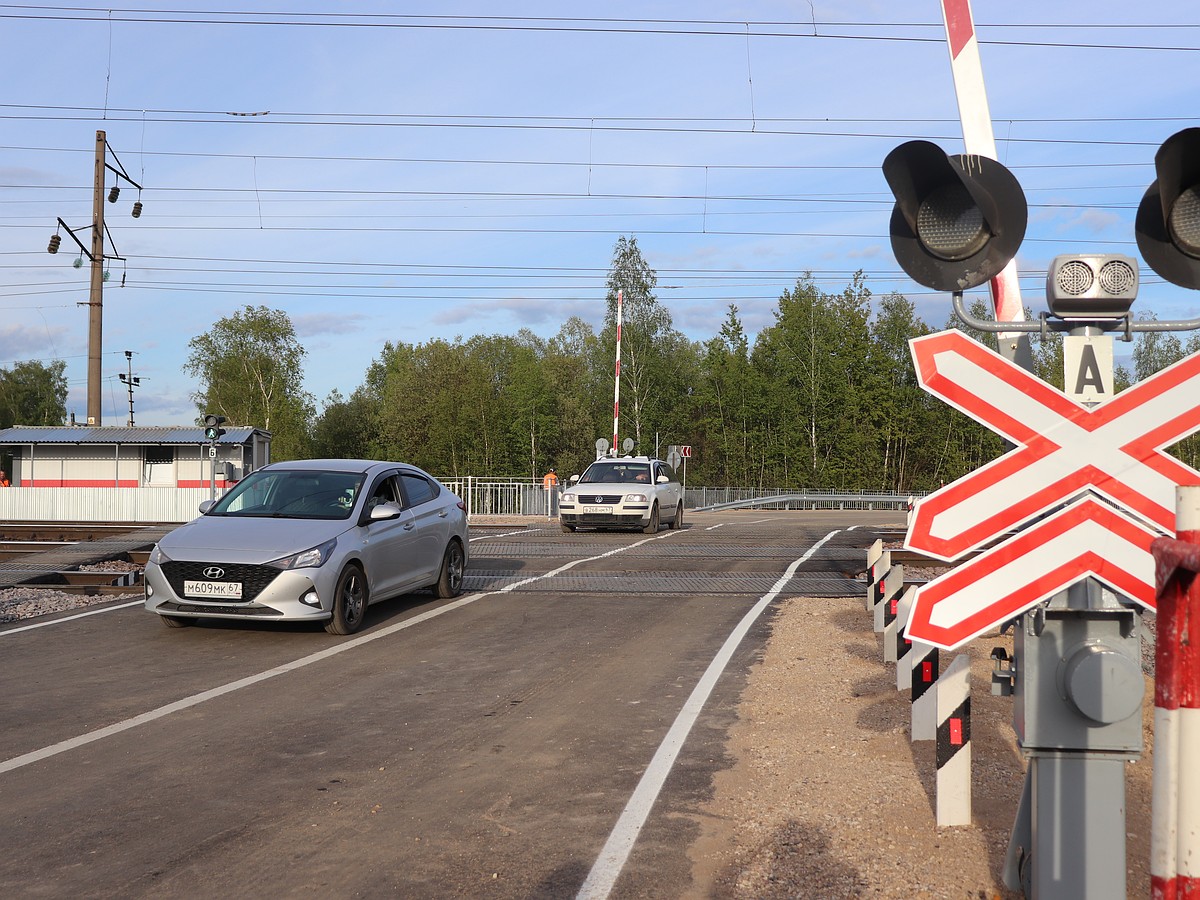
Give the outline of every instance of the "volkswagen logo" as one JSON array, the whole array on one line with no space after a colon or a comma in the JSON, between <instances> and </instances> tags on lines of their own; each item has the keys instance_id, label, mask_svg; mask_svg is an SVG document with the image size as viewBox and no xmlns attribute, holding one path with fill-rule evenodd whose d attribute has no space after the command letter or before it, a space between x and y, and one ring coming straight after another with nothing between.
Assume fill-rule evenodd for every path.
<instances>
[{"instance_id":1,"label":"volkswagen logo","mask_svg":"<svg viewBox=\"0 0 1200 900\"><path fill-rule=\"evenodd\" d=\"M603 496L597 496L594 501L598 504L600 504L604 502L604 500Z\"/></svg>"},{"instance_id":2,"label":"volkswagen logo","mask_svg":"<svg viewBox=\"0 0 1200 900\"><path fill-rule=\"evenodd\" d=\"M223 578L225 574L225 570L218 566L209 566L202 571L203 576L209 579L219 579Z\"/></svg>"}]
</instances>

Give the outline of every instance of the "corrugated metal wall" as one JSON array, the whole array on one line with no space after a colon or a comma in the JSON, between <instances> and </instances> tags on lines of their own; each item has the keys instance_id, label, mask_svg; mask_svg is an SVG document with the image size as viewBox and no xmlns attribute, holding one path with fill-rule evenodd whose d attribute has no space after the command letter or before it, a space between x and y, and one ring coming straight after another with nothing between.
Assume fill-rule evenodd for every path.
<instances>
[{"instance_id":1,"label":"corrugated metal wall","mask_svg":"<svg viewBox=\"0 0 1200 900\"><path fill-rule=\"evenodd\" d=\"M198 505L211 497L208 488L90 488L78 487L56 488L17 488L0 489L0 517L7 521L178 523L189 521L198 515Z\"/></svg>"}]
</instances>

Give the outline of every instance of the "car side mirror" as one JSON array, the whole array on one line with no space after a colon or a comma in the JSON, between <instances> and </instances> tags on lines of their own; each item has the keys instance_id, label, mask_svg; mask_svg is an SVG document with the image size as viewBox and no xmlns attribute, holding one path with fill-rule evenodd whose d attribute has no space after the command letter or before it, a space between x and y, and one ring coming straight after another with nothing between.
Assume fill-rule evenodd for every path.
<instances>
[{"instance_id":1,"label":"car side mirror","mask_svg":"<svg viewBox=\"0 0 1200 900\"><path fill-rule=\"evenodd\" d=\"M198 509L202 515L207 513L215 504L215 500L204 500L199 504Z\"/></svg>"},{"instance_id":2,"label":"car side mirror","mask_svg":"<svg viewBox=\"0 0 1200 900\"><path fill-rule=\"evenodd\" d=\"M581 476L576 474L569 477L569 481L573 484L578 482Z\"/></svg>"},{"instance_id":3,"label":"car side mirror","mask_svg":"<svg viewBox=\"0 0 1200 900\"><path fill-rule=\"evenodd\" d=\"M661 474L657 477L656 481L658 484L662 484L669 483L670 479L665 474Z\"/></svg>"},{"instance_id":4,"label":"car side mirror","mask_svg":"<svg viewBox=\"0 0 1200 900\"><path fill-rule=\"evenodd\" d=\"M379 521L397 518L401 515L401 509L395 502L384 502L378 504L370 509L368 516L369 520L374 521Z\"/></svg>"}]
</instances>

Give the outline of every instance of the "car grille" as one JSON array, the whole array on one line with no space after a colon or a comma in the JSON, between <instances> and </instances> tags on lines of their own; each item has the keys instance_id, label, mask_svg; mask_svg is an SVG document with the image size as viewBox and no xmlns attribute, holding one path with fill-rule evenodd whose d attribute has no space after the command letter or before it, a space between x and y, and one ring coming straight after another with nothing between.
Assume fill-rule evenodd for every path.
<instances>
[{"instance_id":1,"label":"car grille","mask_svg":"<svg viewBox=\"0 0 1200 900\"><path fill-rule=\"evenodd\" d=\"M203 613L241 616L248 617L278 617L283 615L282 611L269 607L257 606L253 607L237 606L226 603L177 603L168 601L159 605L156 609L170 613L189 614Z\"/></svg>"},{"instance_id":2,"label":"car grille","mask_svg":"<svg viewBox=\"0 0 1200 900\"><path fill-rule=\"evenodd\" d=\"M623 525L628 526L641 524L641 516L634 514L619 515L605 514L581 514L573 520L575 524L586 525Z\"/></svg>"},{"instance_id":3,"label":"car grille","mask_svg":"<svg viewBox=\"0 0 1200 900\"><path fill-rule=\"evenodd\" d=\"M242 596L240 602L244 604L253 600L280 574L280 570L268 566L240 564L226 564L207 562L170 561L161 566L163 573L177 597L184 597L183 585L185 580L207 580L204 571L214 565L224 569L224 577L216 580L235 582L242 582ZM188 598L188 602L199 603L210 606L207 602L198 598ZM227 600L213 597L215 604L229 605Z\"/></svg>"},{"instance_id":4,"label":"car grille","mask_svg":"<svg viewBox=\"0 0 1200 900\"><path fill-rule=\"evenodd\" d=\"M623 493L615 494L598 494L578 492L575 496L575 503L582 505L612 505L619 504L623 499L625 495Z\"/></svg>"}]
</instances>

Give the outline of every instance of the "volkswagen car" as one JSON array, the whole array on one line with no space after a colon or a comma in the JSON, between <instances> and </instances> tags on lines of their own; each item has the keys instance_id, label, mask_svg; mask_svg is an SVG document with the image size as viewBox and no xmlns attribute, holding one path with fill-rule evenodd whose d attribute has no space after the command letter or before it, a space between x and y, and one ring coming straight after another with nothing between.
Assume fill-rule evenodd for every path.
<instances>
[{"instance_id":1,"label":"volkswagen car","mask_svg":"<svg viewBox=\"0 0 1200 900\"><path fill-rule=\"evenodd\" d=\"M352 634L362 626L368 604L428 587L443 599L460 594L468 553L467 524L464 502L432 476L415 466L394 462L325 459L275 463L256 470L215 501L202 502L199 517L165 535L152 551L144 572L145 607L170 627L186 626L204 618L265 622L323 621L327 632L340 635Z\"/></svg>"},{"instance_id":2,"label":"volkswagen car","mask_svg":"<svg viewBox=\"0 0 1200 900\"><path fill-rule=\"evenodd\" d=\"M656 533L664 521L673 529L682 528L684 515L682 487L673 469L664 461L647 457L600 458L590 465L581 476L573 476L570 485L561 495L559 504L561 528L565 532L574 532L579 526L639 528L646 533Z\"/></svg>"}]
</instances>

